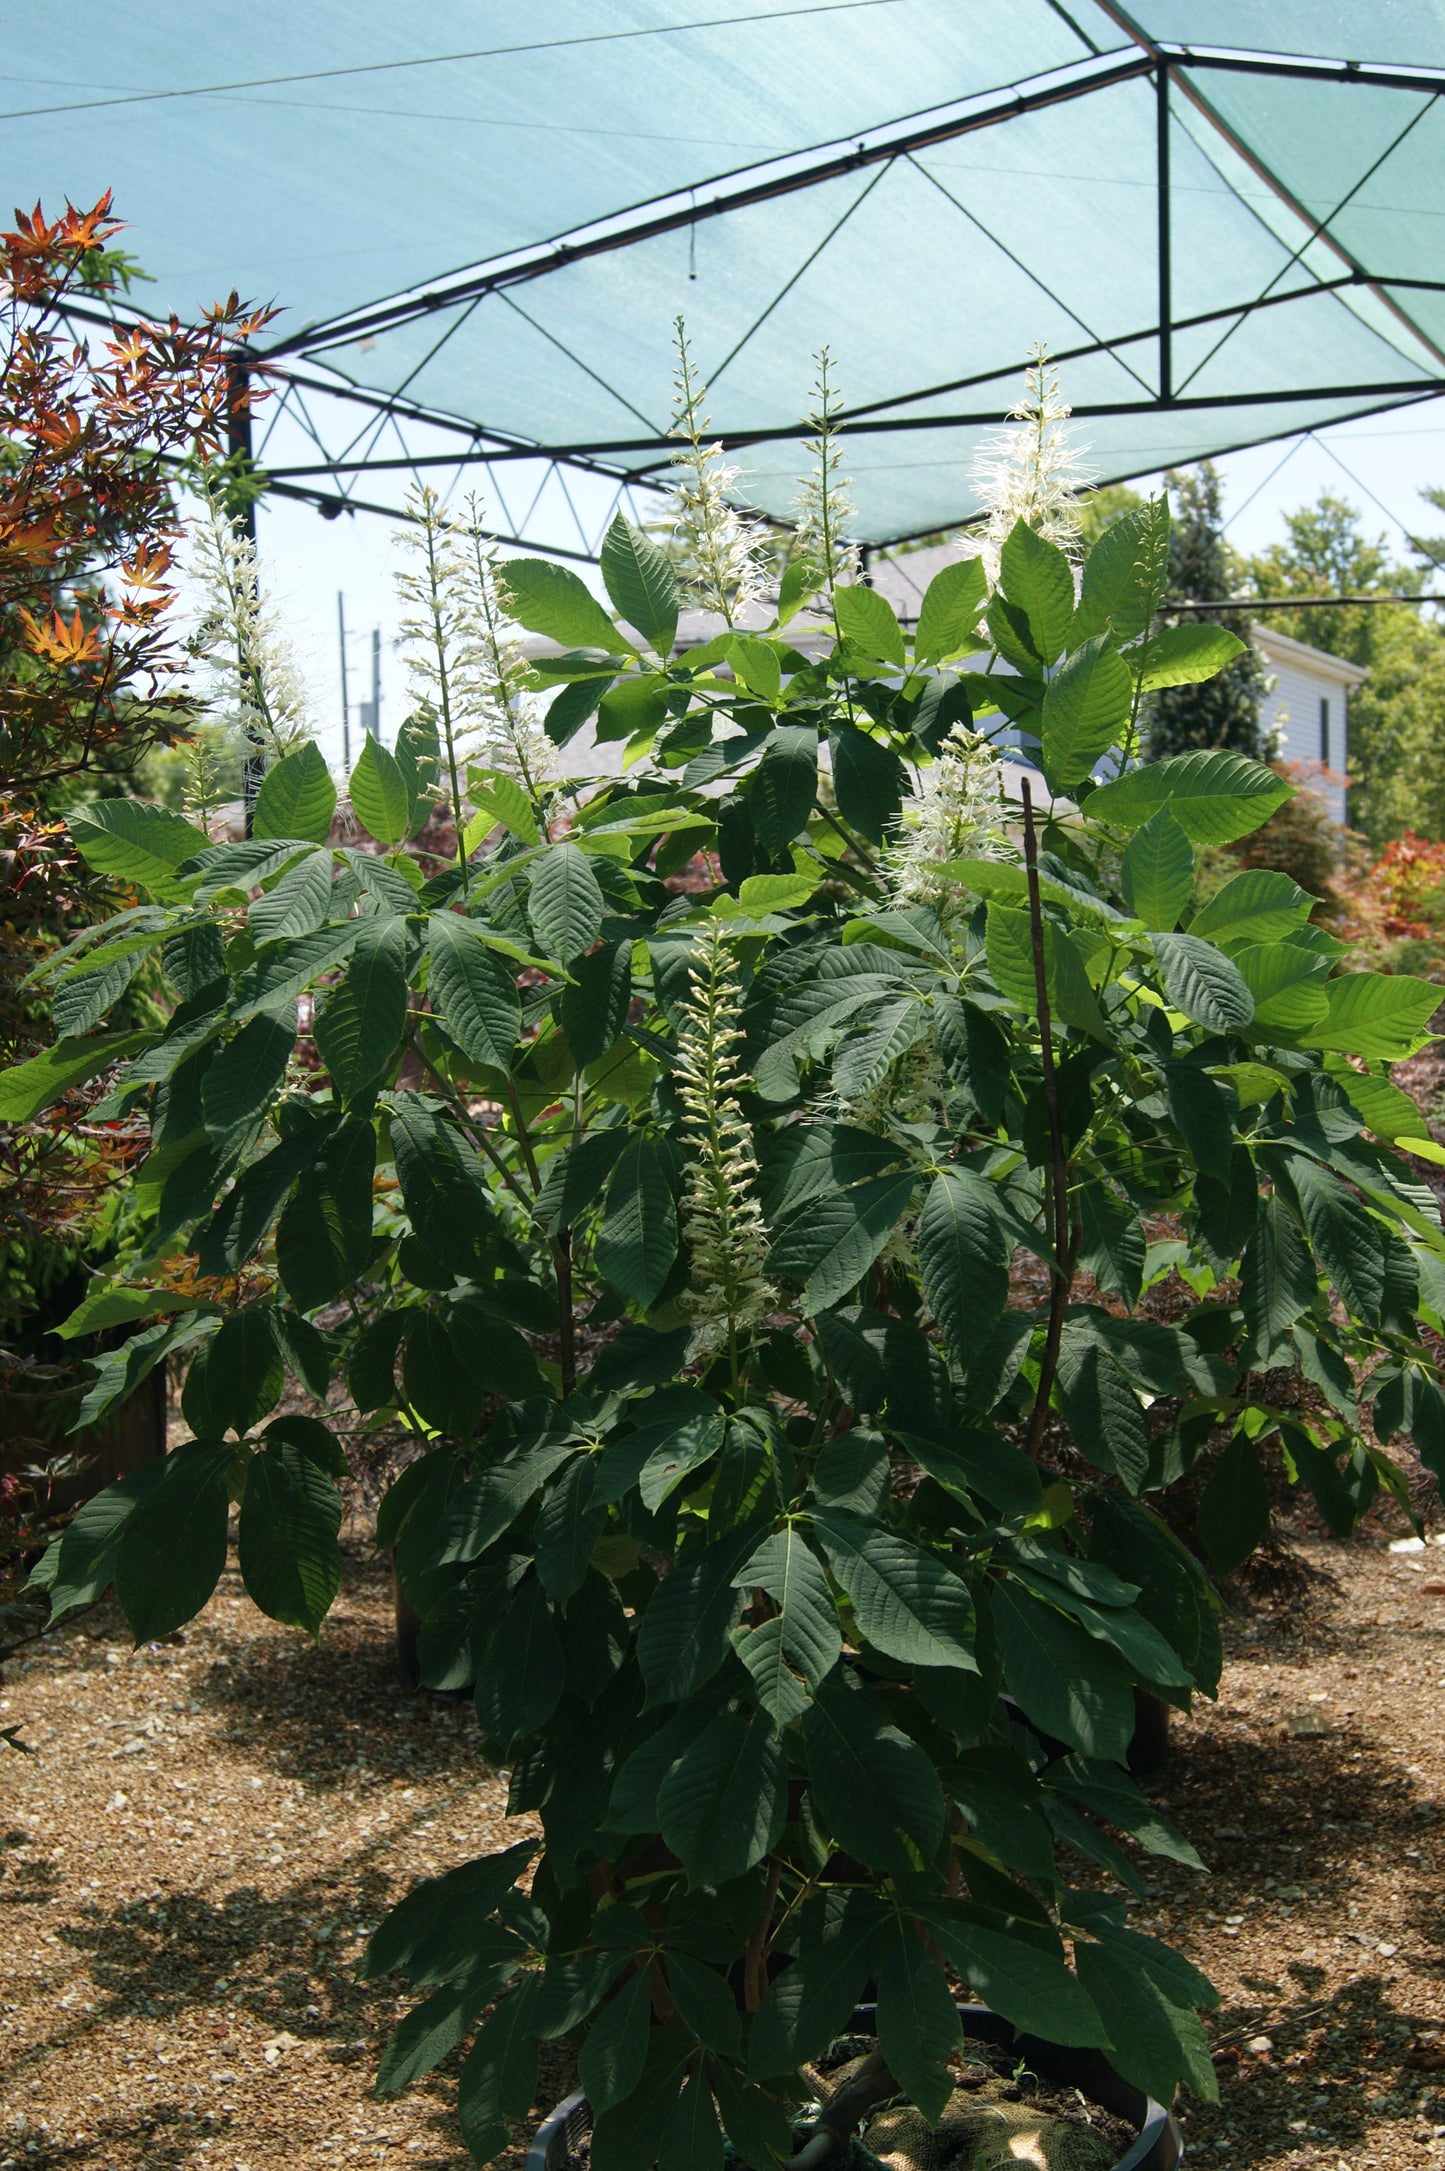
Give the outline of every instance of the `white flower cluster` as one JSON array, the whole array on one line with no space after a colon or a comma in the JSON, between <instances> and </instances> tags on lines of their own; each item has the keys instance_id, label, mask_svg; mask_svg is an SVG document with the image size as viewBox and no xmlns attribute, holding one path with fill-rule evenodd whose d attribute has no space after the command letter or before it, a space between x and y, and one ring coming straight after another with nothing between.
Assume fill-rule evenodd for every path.
<instances>
[{"instance_id":1,"label":"white flower cluster","mask_svg":"<svg viewBox=\"0 0 1445 2171\"><path fill-rule=\"evenodd\" d=\"M946 922L956 916L963 898L957 881L943 871L950 860L999 858L1007 845L1003 764L989 740L961 724L943 740L934 764L923 776L921 791L906 827L901 829L888 854L888 881L893 896L900 905L930 904Z\"/></svg>"},{"instance_id":2,"label":"white flower cluster","mask_svg":"<svg viewBox=\"0 0 1445 2171\"><path fill-rule=\"evenodd\" d=\"M203 469L198 487L204 516L192 525L189 571L199 593L200 610L187 648L206 675L205 719L194 730L188 750L187 798L192 811L209 820L239 754L247 752L277 761L310 736L305 693L296 663L276 612L261 587L255 547L240 521L227 511L221 486Z\"/></svg>"},{"instance_id":3,"label":"white flower cluster","mask_svg":"<svg viewBox=\"0 0 1445 2171\"><path fill-rule=\"evenodd\" d=\"M464 518L454 516L429 486L419 486L407 496L408 522L395 538L414 561L397 572L397 590L408 613L400 626L411 697L437 723L458 798L460 771L471 760L512 774L539 806L552 773L553 750L543 728L537 704L524 686L529 667L497 595L495 554L484 527L484 508L475 496L467 499Z\"/></svg>"},{"instance_id":4,"label":"white flower cluster","mask_svg":"<svg viewBox=\"0 0 1445 2171\"><path fill-rule=\"evenodd\" d=\"M1077 492L1092 480L1065 428L1072 410L1061 397L1058 376L1041 347L1027 372L1024 397L1010 416L1018 427L993 431L980 443L973 467L973 479L988 513L981 537L982 551L991 585L997 582L1000 549L1018 520L1022 518L1047 540L1071 550L1081 532Z\"/></svg>"},{"instance_id":5,"label":"white flower cluster","mask_svg":"<svg viewBox=\"0 0 1445 2171\"><path fill-rule=\"evenodd\" d=\"M757 599L767 586L766 537L760 523L741 514L728 497L740 471L726 462L722 444L705 442L710 423L704 408L706 388L696 377L682 319L677 320L679 360L675 375L676 399L670 434L683 442L672 461L677 476L671 498L672 542L682 586L695 605L720 614L729 628L737 625L747 605Z\"/></svg>"},{"instance_id":6,"label":"white flower cluster","mask_svg":"<svg viewBox=\"0 0 1445 2171\"><path fill-rule=\"evenodd\" d=\"M714 922L702 937L692 970L690 996L681 1006L675 1072L685 1112L684 1133L695 1154L687 1169L684 1232L690 1255L692 1286L683 1302L695 1324L688 1359L728 1350L735 1372L741 1347L778 1303L765 1272L768 1238L757 1193L758 1171L750 1129L739 1106L739 1096L749 1081L739 1062L741 986L722 926Z\"/></svg>"},{"instance_id":7,"label":"white flower cluster","mask_svg":"<svg viewBox=\"0 0 1445 2171\"><path fill-rule=\"evenodd\" d=\"M840 472L841 457L837 416L843 400L830 379L831 356L826 346L816 357L818 371L808 423L815 434L805 447L812 457L812 468L801 480L795 504L795 552L816 570L822 587L830 596L835 587L858 579L859 557L856 545L847 539L847 530L856 510L847 494L852 480Z\"/></svg>"}]
</instances>

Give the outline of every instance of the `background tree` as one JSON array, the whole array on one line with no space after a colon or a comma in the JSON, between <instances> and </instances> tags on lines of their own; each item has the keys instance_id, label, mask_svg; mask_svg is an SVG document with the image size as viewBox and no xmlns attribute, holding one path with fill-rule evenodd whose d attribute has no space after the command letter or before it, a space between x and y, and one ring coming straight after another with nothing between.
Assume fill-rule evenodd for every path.
<instances>
[{"instance_id":1,"label":"background tree","mask_svg":"<svg viewBox=\"0 0 1445 2171\"><path fill-rule=\"evenodd\" d=\"M1410 829L1433 838L1445 835L1445 630L1434 616L1415 604L1383 602L1363 608L1327 604L1277 614L1261 609L1258 621L1369 670L1369 677L1349 698L1350 821L1378 845ZM1285 540L1239 562L1238 572L1264 597L1299 595L1418 595L1427 585L1431 568L1392 557L1384 533L1366 533L1358 507L1328 492L1285 518ZM1432 561L1445 557L1445 546L1421 539L1414 548ZM1422 492L1433 503L1445 502L1445 491Z\"/></svg>"},{"instance_id":2,"label":"background tree","mask_svg":"<svg viewBox=\"0 0 1445 2171\"><path fill-rule=\"evenodd\" d=\"M1259 703L1264 687L1264 674L1257 653L1248 645L1224 671L1209 681L1163 689L1153 699L1152 748L1158 757L1203 748L1235 751L1253 756L1259 753ZM1231 595L1233 578L1231 555L1223 533L1220 477L1213 463L1206 460L1194 471L1171 471L1167 479L1175 503L1169 550L1169 597L1178 601L1216 601ZM1174 622L1211 619L1215 614L1187 609L1174 613Z\"/></svg>"}]
</instances>

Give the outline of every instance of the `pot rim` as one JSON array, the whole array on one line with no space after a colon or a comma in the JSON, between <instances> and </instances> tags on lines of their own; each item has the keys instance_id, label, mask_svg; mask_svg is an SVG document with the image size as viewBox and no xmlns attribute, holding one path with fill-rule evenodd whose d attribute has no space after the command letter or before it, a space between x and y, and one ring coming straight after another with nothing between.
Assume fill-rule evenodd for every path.
<instances>
[{"instance_id":1,"label":"pot rim","mask_svg":"<svg viewBox=\"0 0 1445 2171\"><path fill-rule=\"evenodd\" d=\"M1171 2110L1121 2078L1101 2051L1067 2048L1022 2033L983 2004L960 2002L958 2009L965 2033L1017 2051L1047 2076L1076 2087L1094 2101L1138 2126L1137 2138L1111 2171L1174 2171L1184 2157L1184 2140ZM556 2106L537 2129L525 2160L525 2171L563 2171L565 2148L591 2126L590 2106L583 2091L575 2091ZM875 2026L875 2007L856 2007L849 2032L873 2034Z\"/></svg>"}]
</instances>

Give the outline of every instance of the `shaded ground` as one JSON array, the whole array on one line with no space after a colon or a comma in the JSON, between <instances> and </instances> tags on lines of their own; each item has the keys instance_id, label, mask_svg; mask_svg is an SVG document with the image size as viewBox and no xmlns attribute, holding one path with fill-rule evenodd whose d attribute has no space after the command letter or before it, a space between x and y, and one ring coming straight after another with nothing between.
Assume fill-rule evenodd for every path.
<instances>
[{"instance_id":1,"label":"shaded ground","mask_svg":"<svg viewBox=\"0 0 1445 2171\"><path fill-rule=\"evenodd\" d=\"M184 1638L131 1655L117 1614L101 1608L50 1637L0 1688L0 1725L19 1723L38 1753L0 1762L0 2165L47 2171L303 2171L387 2160L456 2171L466 2162L450 2112L455 2067L396 2103L369 2096L377 2052L401 2001L356 1987L351 1968L367 1931L409 1882L527 1829L503 1829L504 1786L479 1761L467 1708L402 1693L392 1677L388 1591L374 1566L349 1558L344 1592L319 1648L256 1617L232 1576ZM1236 1623L1220 1706L1177 1728L1177 1751L1157 1790L1212 1865L1214 1876L1151 1867L1153 1923L1213 1974L1225 2000L1212 2028L1225 2088L1222 2112L1189 2109L1185 2128L1195 2162L1312 2171L1395 2171L1445 2160L1445 1551L1392 1557L1376 1539L1351 1549L1310 1543L1308 1559L1327 1574L1291 1612ZM550 2101L566 2078L557 2067L543 2081Z\"/></svg>"}]
</instances>

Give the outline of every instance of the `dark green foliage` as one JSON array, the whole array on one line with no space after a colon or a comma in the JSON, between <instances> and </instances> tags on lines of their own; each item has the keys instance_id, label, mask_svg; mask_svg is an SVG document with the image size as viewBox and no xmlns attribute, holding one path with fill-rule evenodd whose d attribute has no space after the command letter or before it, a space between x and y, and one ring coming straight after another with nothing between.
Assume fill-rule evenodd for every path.
<instances>
[{"instance_id":1,"label":"dark green foliage","mask_svg":"<svg viewBox=\"0 0 1445 2171\"><path fill-rule=\"evenodd\" d=\"M405 1420L421 1448L381 1502L377 1531L417 1612L427 1684L472 1695L489 1755L511 1763L513 1810L539 1813L545 1843L421 1886L376 1932L368 1963L422 1993L384 2056L382 2086L408 2086L474 2033L458 2096L468 2147L495 2157L533 2101L541 2042L570 2037L596 2113L595 2171L720 2164L724 2138L759 2171L790 2152L788 2074L824 2048L872 1980L881 2042L902 2088L936 2114L958 2025L947 1968L1024 2030L1112 2052L1142 2086L1212 2086L1196 2012L1209 1986L1125 1920L1141 1850L1196 1861L1124 1770L1139 1687L1185 1706L1219 1681L1218 1597L1157 1511L1159 1493L1223 1430L1199 1522L1211 1569L1230 1573L1268 1525L1261 1454L1284 1459L1341 1533L1399 1473L1359 1428L1358 1369L1379 1437L1409 1431L1432 1467L1445 1467L1445 1407L1425 1330L1445 1324L1445 1237L1432 1199L1366 1124L1398 1112L1387 1064L1423 1045L1438 991L1402 976L1341 973L1287 876L1245 870L1194 910L1198 855L1255 833L1291 789L1232 738L1139 767L1132 759L1139 704L1202 689L1228 647L1204 626L1154 640L1165 512L1126 512L1088 561L1078 615L1068 559L1027 529L1011 537L986 623L1022 676L971 674L967 697L982 733L1024 719L1047 778L1081 805L1067 826L1038 808L1032 882L996 804L986 852L960 816L956 859L905 860L917 887L838 861L823 751L845 828L877 844L945 699L933 665L976 639L982 581L950 568L914 645L875 593L839 590L840 646L804 663L779 627L673 658L671 569L625 521L610 532L604 576L646 659L575 575L514 563L507 576L524 622L571 645L561 683L613 682L602 721L655 757L566 810L497 771L471 771L478 848L462 871L323 845L316 765L273 771L267 807L301 809L304 838L206 847L141 812L98 823L90 847L152 889L158 944L204 909L226 934L221 973L166 1026L113 1039L97 983L64 1053L0 1077L0 1114L26 1121L76 1077L121 1062L116 1105L150 1107L160 1220L221 1292L173 1321L170 1283L136 1278L87 1300L147 1326L95 1371L96 1408L166 1353L194 1349L183 1405L197 1438L84 1509L37 1573L59 1612L114 1586L137 1634L165 1633L204 1603L220 1572L234 1500L246 1587L273 1617L318 1634L337 1585L341 1451L330 1414L272 1416L288 1382ZM415 768L368 745L352 803L399 839L420 808ZM726 885L673 891L661 873L716 850ZM1259 1381L1296 1361L1322 1395L1285 1408ZM1186 1294L1170 1325L1144 1315L1146 1288L1175 1266ZM294 1005L314 1002L321 1074L295 1063Z\"/></svg>"}]
</instances>

